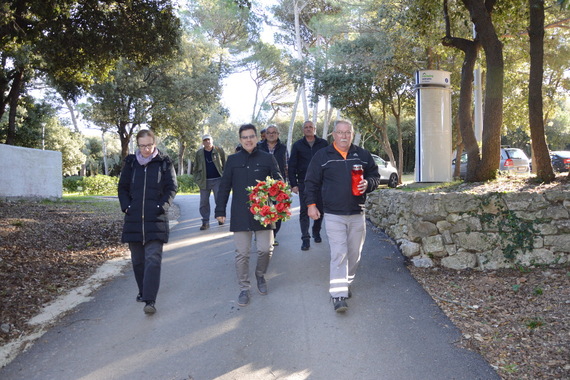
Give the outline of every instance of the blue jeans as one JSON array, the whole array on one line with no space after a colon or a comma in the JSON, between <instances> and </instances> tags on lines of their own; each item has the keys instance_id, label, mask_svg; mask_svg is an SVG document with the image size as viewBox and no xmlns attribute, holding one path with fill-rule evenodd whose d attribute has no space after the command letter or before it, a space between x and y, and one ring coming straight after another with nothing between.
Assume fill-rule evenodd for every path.
<instances>
[{"instance_id":1,"label":"blue jeans","mask_svg":"<svg viewBox=\"0 0 570 380\"><path fill-rule=\"evenodd\" d=\"M210 195L213 190L214 196L214 200L216 199L221 181L221 177L217 178L211 179L206 180L206 189L200 189L200 200L199 211L202 218L202 222L208 224L209 222L211 209L210 206Z\"/></svg>"}]
</instances>

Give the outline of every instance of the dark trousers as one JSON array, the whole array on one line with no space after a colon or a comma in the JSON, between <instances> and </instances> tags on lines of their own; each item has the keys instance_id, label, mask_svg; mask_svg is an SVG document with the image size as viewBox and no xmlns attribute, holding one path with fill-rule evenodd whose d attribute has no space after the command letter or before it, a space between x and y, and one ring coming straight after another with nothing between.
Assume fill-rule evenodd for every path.
<instances>
[{"instance_id":1,"label":"dark trousers","mask_svg":"<svg viewBox=\"0 0 570 380\"><path fill-rule=\"evenodd\" d=\"M156 240L146 242L143 246L142 242L130 242L129 246L131 253L131 258L135 277L139 291L144 301L155 301L158 291L160 283L161 265L163 246L163 242Z\"/></svg>"},{"instance_id":2,"label":"dark trousers","mask_svg":"<svg viewBox=\"0 0 570 380\"><path fill-rule=\"evenodd\" d=\"M218 178L210 179L206 180L206 189L200 189L200 200L199 211L201 215L203 223L207 224L209 223L211 207L210 209L210 195L212 191L214 195L214 201L216 200L221 181L221 177Z\"/></svg>"},{"instance_id":3,"label":"dark trousers","mask_svg":"<svg viewBox=\"0 0 570 380\"><path fill-rule=\"evenodd\" d=\"M299 190L300 204L300 225L302 236L302 240L308 240L312 237L309 233L310 219L308 215L308 209L305 198L305 192L304 194L305 187L304 183L299 183L298 186ZM314 221L312 228L312 233L313 237L320 236L320 234L323 218L323 204L321 196L319 192L317 199L316 205L322 216L317 220Z\"/></svg>"}]
</instances>

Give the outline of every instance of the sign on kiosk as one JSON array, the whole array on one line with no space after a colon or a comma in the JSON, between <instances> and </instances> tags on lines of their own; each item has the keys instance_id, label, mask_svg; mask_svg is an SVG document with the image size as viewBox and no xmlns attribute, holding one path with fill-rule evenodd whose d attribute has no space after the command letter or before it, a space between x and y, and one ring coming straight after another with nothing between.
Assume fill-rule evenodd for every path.
<instances>
[{"instance_id":1,"label":"sign on kiosk","mask_svg":"<svg viewBox=\"0 0 570 380\"><path fill-rule=\"evenodd\" d=\"M437 70L422 70L418 72L417 79L417 83L416 84L420 86L425 85L430 85L435 86L440 85L446 87L450 87L450 72Z\"/></svg>"}]
</instances>

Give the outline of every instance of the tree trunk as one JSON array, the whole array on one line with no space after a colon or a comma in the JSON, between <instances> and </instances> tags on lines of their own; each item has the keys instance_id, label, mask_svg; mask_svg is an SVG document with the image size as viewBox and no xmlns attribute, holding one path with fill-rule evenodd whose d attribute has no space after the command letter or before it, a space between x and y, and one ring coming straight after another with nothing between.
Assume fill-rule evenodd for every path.
<instances>
[{"instance_id":1,"label":"tree trunk","mask_svg":"<svg viewBox=\"0 0 570 380\"><path fill-rule=\"evenodd\" d=\"M75 110L72 103L67 99L63 98L63 95L60 94L64 100L64 102L70 113L71 120L74 127L75 132L77 133L81 132L80 131L78 127L77 119L75 114Z\"/></svg>"},{"instance_id":2,"label":"tree trunk","mask_svg":"<svg viewBox=\"0 0 570 380\"><path fill-rule=\"evenodd\" d=\"M107 150L105 138L105 131L102 131L102 146L103 160L104 174L107 175L108 175L107 155Z\"/></svg>"},{"instance_id":3,"label":"tree trunk","mask_svg":"<svg viewBox=\"0 0 570 380\"><path fill-rule=\"evenodd\" d=\"M178 162L178 175L180 175L184 174L184 158L186 147L186 145L182 139L179 139L179 143Z\"/></svg>"},{"instance_id":4,"label":"tree trunk","mask_svg":"<svg viewBox=\"0 0 570 380\"><path fill-rule=\"evenodd\" d=\"M471 41L461 38L445 37L442 42L444 46L452 46L464 52L465 54L461 72L458 114L459 129L463 145L468 154L468 160L466 178L466 182L472 182L477 180L476 175L477 169L481 162L479 153L479 148L475 134L473 123L472 109L473 95L474 69L480 47L479 40Z\"/></svg>"},{"instance_id":5,"label":"tree trunk","mask_svg":"<svg viewBox=\"0 0 570 380\"><path fill-rule=\"evenodd\" d=\"M291 153L292 141L293 130L295 121L296 113L298 106L299 100L301 93L301 89L299 86L294 104L292 111L291 119L288 132L287 143L287 150L289 154Z\"/></svg>"},{"instance_id":6,"label":"tree trunk","mask_svg":"<svg viewBox=\"0 0 570 380\"><path fill-rule=\"evenodd\" d=\"M8 127L6 141L7 145L16 145L16 122L17 108L21 90L24 80L24 69L20 68L16 73L12 82L12 87L8 95L9 107L10 108L9 113Z\"/></svg>"},{"instance_id":7,"label":"tree trunk","mask_svg":"<svg viewBox=\"0 0 570 380\"><path fill-rule=\"evenodd\" d=\"M547 183L551 182L555 177L546 141L543 120L543 107L542 90L544 50L544 0L529 0L530 20L529 32L530 48L530 60L529 93L528 101L529 111L529 123L531 135L533 169L536 169L537 178Z\"/></svg>"},{"instance_id":8,"label":"tree trunk","mask_svg":"<svg viewBox=\"0 0 570 380\"><path fill-rule=\"evenodd\" d=\"M399 158L397 163L398 179L398 184L402 184L401 180L403 172L403 143L401 123L401 97L397 90L393 88L391 80L389 78L388 83L388 91L390 99L390 104L392 113L395 118L396 122L397 130L398 138L397 136L398 156Z\"/></svg>"},{"instance_id":9,"label":"tree trunk","mask_svg":"<svg viewBox=\"0 0 570 380\"><path fill-rule=\"evenodd\" d=\"M477 39L481 40L481 45L485 52L487 70L486 75L486 86L483 115L482 148L482 157L475 174L474 181L485 181L495 179L500 162L500 143L503 114L503 98L504 66L502 45L497 36L491 17L492 9L496 1L492 0L485 2L478 0L461 0L469 11L477 33ZM466 149L471 149L466 145Z\"/></svg>"},{"instance_id":10,"label":"tree trunk","mask_svg":"<svg viewBox=\"0 0 570 380\"><path fill-rule=\"evenodd\" d=\"M121 156L123 160L129 153L129 144L134 130L138 124L132 123L129 129L127 126L130 124L127 122L119 121L117 125L117 129L121 144Z\"/></svg>"}]
</instances>

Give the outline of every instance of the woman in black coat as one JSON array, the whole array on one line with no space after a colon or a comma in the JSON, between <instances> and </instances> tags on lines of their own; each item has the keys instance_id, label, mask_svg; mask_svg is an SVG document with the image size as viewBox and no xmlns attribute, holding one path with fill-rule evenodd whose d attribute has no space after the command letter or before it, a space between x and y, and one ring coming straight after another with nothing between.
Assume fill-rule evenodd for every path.
<instances>
[{"instance_id":1,"label":"woman in black coat","mask_svg":"<svg viewBox=\"0 0 570 380\"><path fill-rule=\"evenodd\" d=\"M170 159L156 148L155 136L151 130L140 130L136 137L137 144L139 148L135 154L129 155L125 158L118 185L118 193L121 209L125 214L122 236L122 241L129 244L133 268L139 291L136 300L140 302L145 302L144 312L151 315L156 311L155 303L160 281L161 265L163 244L168 242L169 232L168 210L177 192L177 181L175 172Z\"/></svg>"}]
</instances>

